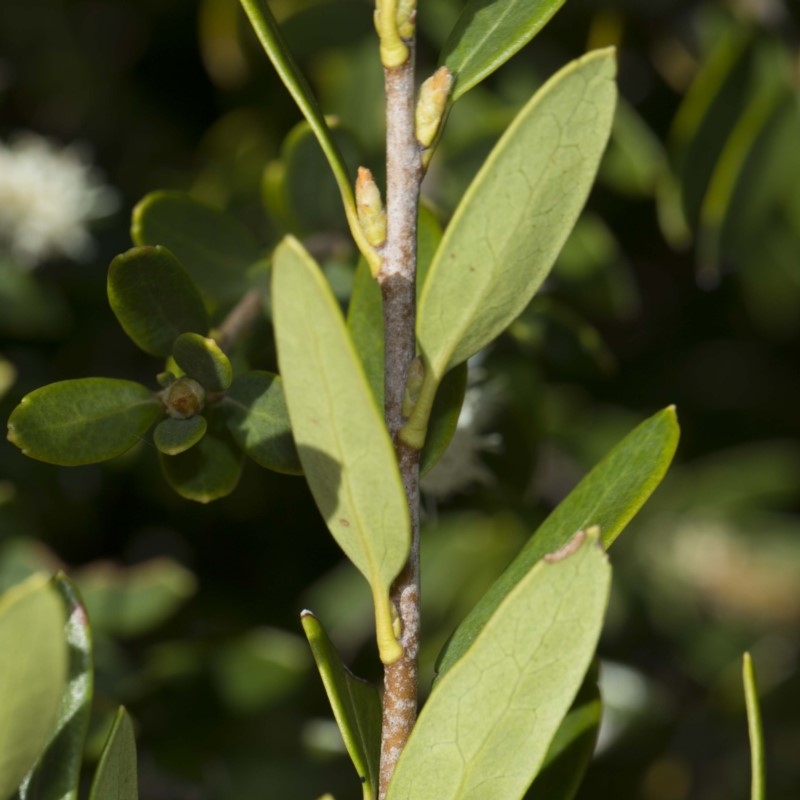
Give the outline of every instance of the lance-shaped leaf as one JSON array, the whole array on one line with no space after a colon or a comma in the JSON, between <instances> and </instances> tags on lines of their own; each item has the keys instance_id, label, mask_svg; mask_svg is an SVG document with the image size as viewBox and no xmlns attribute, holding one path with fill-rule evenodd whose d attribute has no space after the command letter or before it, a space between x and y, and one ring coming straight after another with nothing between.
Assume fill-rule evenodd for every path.
<instances>
[{"instance_id":1,"label":"lance-shaped leaf","mask_svg":"<svg viewBox=\"0 0 800 800\"><path fill-rule=\"evenodd\" d=\"M288 236L276 250L273 262L273 314L278 355L294 436L303 469L317 504L334 538L370 584L375 608L377 637L381 657L386 663L396 660L403 652L393 633L389 587L407 559L410 542L409 514L392 444L375 402L336 301L317 264L295 239Z\"/></svg>"},{"instance_id":2,"label":"lance-shaped leaf","mask_svg":"<svg viewBox=\"0 0 800 800\"><path fill-rule=\"evenodd\" d=\"M8 437L26 456L62 466L74 466L101 462L122 454L139 441L164 410L152 391L133 381L105 378L86 378L59 382L42 387L25 396L9 418Z\"/></svg>"},{"instance_id":3,"label":"lance-shaped leaf","mask_svg":"<svg viewBox=\"0 0 800 800\"><path fill-rule=\"evenodd\" d=\"M398 761L386 800L463 800L489 797L520 799L539 770L554 735L576 695L592 659L601 630L610 587L611 569L594 533L580 532L560 551L537 563L503 599L465 655L435 686Z\"/></svg>"},{"instance_id":4,"label":"lance-shaped leaf","mask_svg":"<svg viewBox=\"0 0 800 800\"><path fill-rule=\"evenodd\" d=\"M110 265L107 282L107 292L110 305L124 331L140 349L154 356L166 357L171 353L172 345L177 336L188 331L204 334L208 332L210 321L201 296L185 269L175 256L164 246L136 247L114 258Z\"/></svg>"},{"instance_id":5,"label":"lance-shaped leaf","mask_svg":"<svg viewBox=\"0 0 800 800\"><path fill-rule=\"evenodd\" d=\"M520 314L542 283L583 208L607 142L613 119L616 95L614 51L602 49L569 64L545 84L515 118L471 184L449 224L423 287L417 323L417 337L427 370L425 385L407 430L415 437L405 437L410 444L421 445L435 389L447 370L465 360L491 342Z\"/></svg>"},{"instance_id":6,"label":"lance-shaped leaf","mask_svg":"<svg viewBox=\"0 0 800 800\"><path fill-rule=\"evenodd\" d=\"M235 378L222 401L220 407L233 438L249 457L261 466L287 474L302 474L302 468L292 434L281 377L267 371L250 371Z\"/></svg>"},{"instance_id":7,"label":"lance-shaped leaf","mask_svg":"<svg viewBox=\"0 0 800 800\"><path fill-rule=\"evenodd\" d=\"M747 712L751 760L751 800L765 800L765 769L763 729L755 675L752 659L749 653L745 653L743 657L743 681Z\"/></svg>"},{"instance_id":8,"label":"lance-shaped leaf","mask_svg":"<svg viewBox=\"0 0 800 800\"><path fill-rule=\"evenodd\" d=\"M180 419L168 417L160 422L153 431L153 441L158 450L166 455L177 455L186 451L202 439L207 429L207 423L203 415L197 415L184 419Z\"/></svg>"},{"instance_id":9,"label":"lance-shaped leaf","mask_svg":"<svg viewBox=\"0 0 800 800\"><path fill-rule=\"evenodd\" d=\"M454 101L488 76L526 45L550 19L563 4L565 0L469 0L443 48L441 63L449 68L456 78L453 96Z\"/></svg>"},{"instance_id":10,"label":"lance-shaped leaf","mask_svg":"<svg viewBox=\"0 0 800 800\"><path fill-rule=\"evenodd\" d=\"M216 342L212 339L193 333L183 333L174 342L172 353L174 360L185 374L199 382L208 392L222 392L230 386L233 375L233 368L228 358Z\"/></svg>"},{"instance_id":11,"label":"lance-shaped leaf","mask_svg":"<svg viewBox=\"0 0 800 800\"><path fill-rule=\"evenodd\" d=\"M181 192L156 191L148 195L134 208L131 235L137 245L162 245L168 248L183 265L203 295L218 302L238 299L246 288L246 271L261 257L261 249L252 235L235 217L199 202Z\"/></svg>"},{"instance_id":12,"label":"lance-shaped leaf","mask_svg":"<svg viewBox=\"0 0 800 800\"><path fill-rule=\"evenodd\" d=\"M554 551L565 544L571 532L594 524L600 527L603 546L608 548L656 488L663 478L676 450L679 433L674 407L669 407L653 416L641 424L606 455L547 518L509 566L458 627L440 655L438 670L440 677L453 667L468 649L494 611L512 589L546 553Z\"/></svg>"},{"instance_id":13,"label":"lance-shaped leaf","mask_svg":"<svg viewBox=\"0 0 800 800\"><path fill-rule=\"evenodd\" d=\"M93 780L88 800L138 800L137 755L133 727L129 716L124 708L120 707L115 718L111 731L105 745Z\"/></svg>"},{"instance_id":14,"label":"lance-shaped leaf","mask_svg":"<svg viewBox=\"0 0 800 800\"><path fill-rule=\"evenodd\" d=\"M377 795L381 739L382 710L380 696L376 686L356 677L344 666L334 646L318 619L309 610L301 613L301 620L337 723L346 747L361 782L364 800L370 800Z\"/></svg>"},{"instance_id":15,"label":"lance-shaped leaf","mask_svg":"<svg viewBox=\"0 0 800 800\"><path fill-rule=\"evenodd\" d=\"M61 599L45 576L36 575L1 595L0 601L0 798L10 797L38 758L56 726L67 672L68 656L64 633L64 611Z\"/></svg>"},{"instance_id":16,"label":"lance-shaped leaf","mask_svg":"<svg viewBox=\"0 0 800 800\"><path fill-rule=\"evenodd\" d=\"M85 608L74 584L62 573L52 580L53 589L60 595L65 610L66 622L62 631L68 647L68 673L62 696L55 729L42 755L31 772L26 776L13 800L77 800L84 745L88 728L93 692L93 666L91 634Z\"/></svg>"}]
</instances>

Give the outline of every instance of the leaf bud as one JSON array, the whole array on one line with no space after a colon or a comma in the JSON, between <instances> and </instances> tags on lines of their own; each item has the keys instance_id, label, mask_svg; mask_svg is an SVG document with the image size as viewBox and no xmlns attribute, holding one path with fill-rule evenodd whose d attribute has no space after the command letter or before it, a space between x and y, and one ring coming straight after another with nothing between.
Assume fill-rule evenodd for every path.
<instances>
[{"instance_id":1,"label":"leaf bud","mask_svg":"<svg viewBox=\"0 0 800 800\"><path fill-rule=\"evenodd\" d=\"M423 147L428 148L432 146L438 133L447 104L447 100L453 84L453 75L446 66L442 66L429 78L421 84L415 117L415 134L418 141Z\"/></svg>"},{"instance_id":2,"label":"leaf bud","mask_svg":"<svg viewBox=\"0 0 800 800\"><path fill-rule=\"evenodd\" d=\"M379 189L373 178L371 171L363 167L359 167L355 190L356 205L359 222L366 239L374 247L380 246L386 240L386 215L382 202Z\"/></svg>"},{"instance_id":3,"label":"leaf bud","mask_svg":"<svg viewBox=\"0 0 800 800\"><path fill-rule=\"evenodd\" d=\"M413 36L416 0L390 0L377 0L374 15L374 24L379 37L381 62L383 66L390 69L399 67L407 62L409 55L409 50L402 37L400 30L401 24L403 29L410 32L405 38ZM401 8L403 16L401 20Z\"/></svg>"},{"instance_id":4,"label":"leaf bud","mask_svg":"<svg viewBox=\"0 0 800 800\"><path fill-rule=\"evenodd\" d=\"M413 37L415 29L417 0L398 0L397 10L396 14L397 28L400 37L407 40Z\"/></svg>"},{"instance_id":5,"label":"leaf bud","mask_svg":"<svg viewBox=\"0 0 800 800\"><path fill-rule=\"evenodd\" d=\"M171 417L178 419L187 419L201 412L204 408L206 392L202 385L192 378L184 376L177 379L163 390L159 395L167 413Z\"/></svg>"}]
</instances>

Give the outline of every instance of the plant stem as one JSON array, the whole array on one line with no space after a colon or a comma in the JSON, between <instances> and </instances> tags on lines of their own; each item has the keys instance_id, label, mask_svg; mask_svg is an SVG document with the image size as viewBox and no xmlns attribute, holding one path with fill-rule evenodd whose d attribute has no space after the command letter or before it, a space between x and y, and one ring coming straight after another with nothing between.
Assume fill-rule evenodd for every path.
<instances>
[{"instance_id":1,"label":"plant stem","mask_svg":"<svg viewBox=\"0 0 800 800\"><path fill-rule=\"evenodd\" d=\"M224 352L229 354L231 350L251 329L259 317L263 315L262 303L263 293L257 289L252 289L244 294L238 302L231 310L222 322L213 332L213 338Z\"/></svg>"},{"instance_id":2,"label":"plant stem","mask_svg":"<svg viewBox=\"0 0 800 800\"><path fill-rule=\"evenodd\" d=\"M416 312L416 231L420 185L423 175L421 151L414 132L415 93L414 74L414 42L409 43L409 59L399 67L384 68L386 97L387 142L387 238L381 249L382 263L378 276L383 298L385 356L384 378L386 423L395 445L400 471L410 511L412 544L407 564L393 584L391 596L399 615L402 628L400 640L405 652L398 661L385 667L379 799L383 800L397 761L416 721L418 656L420 624L419 557L419 451L403 443L397 435L404 422L403 401L409 367L416 354L415 324Z\"/></svg>"}]
</instances>

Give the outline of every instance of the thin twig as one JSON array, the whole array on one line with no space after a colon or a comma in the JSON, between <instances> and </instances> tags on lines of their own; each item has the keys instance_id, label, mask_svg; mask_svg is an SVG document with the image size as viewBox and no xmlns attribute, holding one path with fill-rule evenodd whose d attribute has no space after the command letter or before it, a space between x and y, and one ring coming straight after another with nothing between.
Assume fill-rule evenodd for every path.
<instances>
[{"instance_id":1,"label":"thin twig","mask_svg":"<svg viewBox=\"0 0 800 800\"><path fill-rule=\"evenodd\" d=\"M252 289L244 294L238 302L231 310L222 322L213 332L213 338L224 352L229 354L232 348L243 338L248 334L263 312L262 304L263 292L257 289Z\"/></svg>"}]
</instances>

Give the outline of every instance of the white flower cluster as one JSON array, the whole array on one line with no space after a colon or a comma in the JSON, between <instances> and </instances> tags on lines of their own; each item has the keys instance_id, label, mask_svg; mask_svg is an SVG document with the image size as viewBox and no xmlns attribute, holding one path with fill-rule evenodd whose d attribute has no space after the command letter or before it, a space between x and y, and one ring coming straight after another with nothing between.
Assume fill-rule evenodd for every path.
<instances>
[{"instance_id":1,"label":"white flower cluster","mask_svg":"<svg viewBox=\"0 0 800 800\"><path fill-rule=\"evenodd\" d=\"M53 256L65 256L78 259L91 255L93 243L87 228L88 222L113 212L119 203L116 192L106 185L81 149L75 146L61 147L34 133L18 134L8 145L0 140L0 253L4 252L22 266L33 267Z\"/></svg>"}]
</instances>

